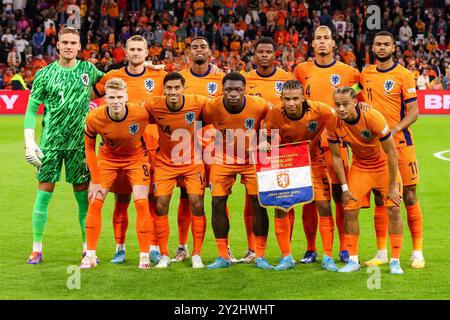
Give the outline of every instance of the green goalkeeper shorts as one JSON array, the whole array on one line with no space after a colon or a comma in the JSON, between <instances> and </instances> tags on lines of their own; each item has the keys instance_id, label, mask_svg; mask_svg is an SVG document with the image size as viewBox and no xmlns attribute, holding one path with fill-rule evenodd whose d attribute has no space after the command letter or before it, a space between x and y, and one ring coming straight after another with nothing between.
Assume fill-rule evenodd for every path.
<instances>
[{"instance_id":1,"label":"green goalkeeper shorts","mask_svg":"<svg viewBox=\"0 0 450 320\"><path fill-rule=\"evenodd\" d=\"M77 150L42 150L44 157L42 160L42 164L38 170L36 176L38 181L43 182L54 183L59 181L61 177L61 172L63 161L65 165L66 182L73 184L80 184L88 182L90 178L89 172L86 161L84 148Z\"/></svg>"}]
</instances>

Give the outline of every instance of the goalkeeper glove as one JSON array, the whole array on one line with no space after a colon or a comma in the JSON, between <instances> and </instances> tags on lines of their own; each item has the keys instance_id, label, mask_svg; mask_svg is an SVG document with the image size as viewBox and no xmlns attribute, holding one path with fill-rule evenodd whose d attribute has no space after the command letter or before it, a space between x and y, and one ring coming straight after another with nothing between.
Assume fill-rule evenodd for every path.
<instances>
[{"instance_id":1,"label":"goalkeeper glove","mask_svg":"<svg viewBox=\"0 0 450 320\"><path fill-rule=\"evenodd\" d=\"M44 155L41 149L36 145L34 137L34 129L27 128L24 130L25 144L25 153L26 161L36 167L40 167L42 163L41 160L44 156Z\"/></svg>"}]
</instances>

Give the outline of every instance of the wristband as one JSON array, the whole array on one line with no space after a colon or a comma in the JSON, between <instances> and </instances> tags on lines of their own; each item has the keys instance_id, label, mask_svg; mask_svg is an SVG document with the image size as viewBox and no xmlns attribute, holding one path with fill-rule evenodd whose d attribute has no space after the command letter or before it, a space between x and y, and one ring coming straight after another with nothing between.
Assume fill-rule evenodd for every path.
<instances>
[{"instance_id":1,"label":"wristband","mask_svg":"<svg viewBox=\"0 0 450 320\"><path fill-rule=\"evenodd\" d=\"M341 185L342 191L343 192L345 192L349 190L348 185L347 184L343 184Z\"/></svg>"}]
</instances>

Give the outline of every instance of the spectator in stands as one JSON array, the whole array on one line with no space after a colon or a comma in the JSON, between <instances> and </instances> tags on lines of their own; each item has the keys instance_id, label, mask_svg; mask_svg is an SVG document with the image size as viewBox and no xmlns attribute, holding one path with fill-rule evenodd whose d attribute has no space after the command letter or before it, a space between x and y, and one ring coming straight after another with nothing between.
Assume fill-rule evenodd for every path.
<instances>
[{"instance_id":1,"label":"spectator in stands","mask_svg":"<svg viewBox=\"0 0 450 320\"><path fill-rule=\"evenodd\" d=\"M420 76L418 77L416 85L417 85L418 90L426 90L428 87L430 83L430 82L428 74L428 69L423 69L421 72Z\"/></svg>"},{"instance_id":2,"label":"spectator in stands","mask_svg":"<svg viewBox=\"0 0 450 320\"><path fill-rule=\"evenodd\" d=\"M42 55L44 51L44 46L46 39L46 37L42 30L40 26L39 25L36 29L36 32L34 33L32 38L33 52L34 55Z\"/></svg>"},{"instance_id":3,"label":"spectator in stands","mask_svg":"<svg viewBox=\"0 0 450 320\"><path fill-rule=\"evenodd\" d=\"M411 38L412 38L413 34L411 29L409 25L408 26L408 22L406 19L403 21L403 25L399 30L399 38L401 42L401 45L403 51L407 46L408 42Z\"/></svg>"}]
</instances>

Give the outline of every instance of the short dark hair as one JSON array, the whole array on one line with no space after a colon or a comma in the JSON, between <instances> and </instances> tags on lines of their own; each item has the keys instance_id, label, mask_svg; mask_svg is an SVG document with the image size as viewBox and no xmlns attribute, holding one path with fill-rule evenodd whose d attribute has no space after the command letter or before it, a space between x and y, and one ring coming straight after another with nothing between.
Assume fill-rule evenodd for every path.
<instances>
[{"instance_id":1,"label":"short dark hair","mask_svg":"<svg viewBox=\"0 0 450 320\"><path fill-rule=\"evenodd\" d=\"M232 81L242 81L245 87L246 83L246 79L245 78L241 73L237 72L232 72L225 75L222 80L222 85L224 85L227 80Z\"/></svg>"},{"instance_id":2,"label":"short dark hair","mask_svg":"<svg viewBox=\"0 0 450 320\"><path fill-rule=\"evenodd\" d=\"M352 87L348 86L344 86L342 87L336 88L333 94L333 96L337 94L346 94L350 95L351 98L356 99L357 99L356 93Z\"/></svg>"},{"instance_id":3,"label":"short dark hair","mask_svg":"<svg viewBox=\"0 0 450 320\"><path fill-rule=\"evenodd\" d=\"M332 30L329 26L325 25L321 25L319 26L313 31L313 35L312 39L314 40L316 31L319 29L327 29L329 30L332 37L333 37L333 32Z\"/></svg>"},{"instance_id":4,"label":"short dark hair","mask_svg":"<svg viewBox=\"0 0 450 320\"><path fill-rule=\"evenodd\" d=\"M196 37L192 38L191 42L191 46L192 44L195 40L203 40L208 44L208 48L210 46L209 43L208 39L206 37L200 36L194 36Z\"/></svg>"},{"instance_id":5,"label":"short dark hair","mask_svg":"<svg viewBox=\"0 0 450 320\"><path fill-rule=\"evenodd\" d=\"M185 85L185 79L181 74L177 72L173 72L166 75L163 81L164 86L168 81L176 80L180 80L183 86Z\"/></svg>"},{"instance_id":6,"label":"short dark hair","mask_svg":"<svg viewBox=\"0 0 450 320\"><path fill-rule=\"evenodd\" d=\"M262 37L260 38L259 38L255 45L255 50L257 49L258 45L263 44L271 44L273 47L275 51L276 47L275 43L273 39L269 37Z\"/></svg>"},{"instance_id":7,"label":"short dark hair","mask_svg":"<svg viewBox=\"0 0 450 320\"><path fill-rule=\"evenodd\" d=\"M391 33L387 31L380 31L375 34L374 39L374 41L377 36L387 36L391 37L392 43L395 44L395 39L392 33Z\"/></svg>"},{"instance_id":8,"label":"short dark hair","mask_svg":"<svg viewBox=\"0 0 450 320\"><path fill-rule=\"evenodd\" d=\"M299 89L303 90L303 86L301 85L300 81L296 80L287 80L283 85L282 91L287 90L294 90Z\"/></svg>"}]
</instances>

